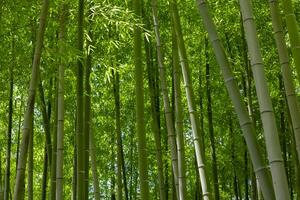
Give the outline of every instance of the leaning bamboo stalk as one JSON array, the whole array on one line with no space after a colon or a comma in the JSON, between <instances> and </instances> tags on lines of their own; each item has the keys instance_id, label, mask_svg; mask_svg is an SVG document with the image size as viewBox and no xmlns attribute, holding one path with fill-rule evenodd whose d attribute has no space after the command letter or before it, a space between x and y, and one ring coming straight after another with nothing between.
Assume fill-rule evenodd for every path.
<instances>
[{"instance_id":1,"label":"leaning bamboo stalk","mask_svg":"<svg viewBox=\"0 0 300 200\"><path fill-rule=\"evenodd\" d=\"M178 175L178 156L177 151L176 136L174 128L174 121L172 113L170 106L170 101L169 99L167 86L165 73L164 68L164 63L162 50L161 45L160 34L158 22L157 6L157 2L156 0L152 0L152 8L154 25L154 29L156 37L157 56L158 60L159 67L160 81L162 93L163 95L164 109L166 121L168 136L168 142L170 147L172 162L172 166L176 191L177 195L181 195L179 194Z\"/></svg>"},{"instance_id":2,"label":"leaning bamboo stalk","mask_svg":"<svg viewBox=\"0 0 300 200\"><path fill-rule=\"evenodd\" d=\"M159 187L160 200L165 200L166 198L166 191L164 174L163 163L163 158L161 140L160 119L159 106L157 102L158 96L158 88L156 85L157 79L156 66L154 67L150 60L153 58L149 56L151 55L152 57L152 48L151 48L149 43L145 42L146 52L147 65L148 77L148 81L150 96L151 109L152 121L152 126L155 144L156 155L157 163L158 183Z\"/></svg>"},{"instance_id":3,"label":"leaning bamboo stalk","mask_svg":"<svg viewBox=\"0 0 300 200\"><path fill-rule=\"evenodd\" d=\"M282 2L284 14L287 27L288 34L290 39L291 48L296 70L298 77L299 82L300 80L300 39L299 28L297 20L294 12L293 5L291 0L283 0ZM269 2L273 4L273 5L276 4L276 0L270 0ZM271 12L273 12L272 9Z\"/></svg>"},{"instance_id":4,"label":"leaning bamboo stalk","mask_svg":"<svg viewBox=\"0 0 300 200\"><path fill-rule=\"evenodd\" d=\"M32 68L32 74L30 82L30 85L28 93L27 106L24 116L24 120L22 132L22 137L20 153L17 171L16 182L14 192L14 200L22 200L24 197L25 173L26 163L28 151L28 146L30 135L30 125L33 114L35 99L36 91L38 83L39 68L42 50L44 36L49 7L49 0L44 0L43 3L41 12L39 28L38 31Z\"/></svg>"},{"instance_id":5,"label":"leaning bamboo stalk","mask_svg":"<svg viewBox=\"0 0 300 200\"><path fill-rule=\"evenodd\" d=\"M281 20L280 13L277 0L269 0L270 9L271 13L272 21L274 36L277 47L281 68L281 72L283 79L285 91L285 94L292 122L293 131L295 139L296 148L297 150L298 160L300 160L300 112L294 85L293 83L292 72L289 65L290 65L288 51L284 38L283 26Z\"/></svg>"},{"instance_id":6,"label":"leaning bamboo stalk","mask_svg":"<svg viewBox=\"0 0 300 200\"><path fill-rule=\"evenodd\" d=\"M215 25L210 15L208 6L205 0L199 0L197 1L199 12L203 20L204 25L213 48L216 58L221 70L225 83L228 92L239 120L239 123L244 137L247 144L248 149L256 175L258 179L261 184L262 191L265 199L275 199L274 192L272 185L270 176L267 168L263 161L263 157L259 150L259 146L255 137L255 132L253 124L250 118L245 105L244 104L238 87L235 81L230 65L229 61L222 43L219 38Z\"/></svg>"},{"instance_id":7,"label":"leaning bamboo stalk","mask_svg":"<svg viewBox=\"0 0 300 200\"><path fill-rule=\"evenodd\" d=\"M264 70L264 66L261 54L257 34L255 22L253 16L252 6L250 0L240 0L240 7L242 16L246 39L248 46L248 50L250 55L251 65L252 70L255 83L258 100L263 127L267 151L272 177L275 193L276 199L282 200L286 200L290 199L289 195L288 184L284 165L282 156L281 151L278 133L272 103L269 92L266 79Z\"/></svg>"},{"instance_id":8,"label":"leaning bamboo stalk","mask_svg":"<svg viewBox=\"0 0 300 200\"><path fill-rule=\"evenodd\" d=\"M175 115L175 122L176 140L177 144L178 160L178 177L179 195L179 199L182 200L186 199L186 177L185 170L186 172L185 155L184 139L183 132L183 110L182 106L181 83L181 78L180 80L181 73L179 63L178 46L177 44L175 31L173 30L172 48L173 66L173 75L174 93Z\"/></svg>"},{"instance_id":9,"label":"leaning bamboo stalk","mask_svg":"<svg viewBox=\"0 0 300 200\"><path fill-rule=\"evenodd\" d=\"M199 124L198 112L197 112L194 100L194 94L193 90L192 85L188 60L182 33L179 14L178 15L177 2L174 0L170 2L172 12L172 16L178 44L180 61L183 77L185 90L186 92L188 106L193 135L194 145L196 155L197 163L197 167L200 175L203 198L206 200L210 199L209 187L205 167L205 157L204 152L201 146L202 145L200 129Z\"/></svg>"}]
</instances>

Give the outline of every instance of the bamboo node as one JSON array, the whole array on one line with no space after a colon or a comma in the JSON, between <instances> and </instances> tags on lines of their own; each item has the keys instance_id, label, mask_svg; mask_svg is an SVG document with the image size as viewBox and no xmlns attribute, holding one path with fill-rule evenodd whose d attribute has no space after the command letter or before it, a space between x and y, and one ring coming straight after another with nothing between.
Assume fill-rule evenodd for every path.
<instances>
[{"instance_id":1,"label":"bamboo node","mask_svg":"<svg viewBox=\"0 0 300 200\"><path fill-rule=\"evenodd\" d=\"M270 161L269 160L270 165L277 163L282 163L283 161L284 160L278 158Z\"/></svg>"},{"instance_id":2,"label":"bamboo node","mask_svg":"<svg viewBox=\"0 0 300 200\"><path fill-rule=\"evenodd\" d=\"M261 166L263 167L259 167L255 169L254 170L255 174L259 173L259 172L264 170L268 168L265 166Z\"/></svg>"},{"instance_id":3,"label":"bamboo node","mask_svg":"<svg viewBox=\"0 0 300 200\"><path fill-rule=\"evenodd\" d=\"M252 20L253 22L254 18L252 17L245 17L244 19L243 17L243 22L250 21Z\"/></svg>"},{"instance_id":4,"label":"bamboo node","mask_svg":"<svg viewBox=\"0 0 300 200\"><path fill-rule=\"evenodd\" d=\"M205 167L205 165L203 164L199 164L198 167L198 169L204 169Z\"/></svg>"},{"instance_id":5,"label":"bamboo node","mask_svg":"<svg viewBox=\"0 0 300 200\"><path fill-rule=\"evenodd\" d=\"M225 83L227 83L234 80L234 77L233 76L225 79Z\"/></svg>"},{"instance_id":6,"label":"bamboo node","mask_svg":"<svg viewBox=\"0 0 300 200\"><path fill-rule=\"evenodd\" d=\"M261 66L262 68L263 64L264 63L258 62L257 63L253 63L251 64L252 68Z\"/></svg>"}]
</instances>

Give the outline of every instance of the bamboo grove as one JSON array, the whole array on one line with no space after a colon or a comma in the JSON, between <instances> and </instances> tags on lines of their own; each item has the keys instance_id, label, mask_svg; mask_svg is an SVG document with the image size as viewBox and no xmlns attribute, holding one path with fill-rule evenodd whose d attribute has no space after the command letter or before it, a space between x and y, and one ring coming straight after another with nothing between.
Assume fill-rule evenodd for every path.
<instances>
[{"instance_id":1,"label":"bamboo grove","mask_svg":"<svg viewBox=\"0 0 300 200\"><path fill-rule=\"evenodd\" d=\"M300 109L299 105L300 71L300 2L291 0L233 0L228 1L216 0L179 1L175 0L111 0L99 1L95 0L15 1L0 0L0 132L0 200L46 199L53 200L71 199L76 200L101 199L124 200L219 200L223 199L246 200L300 200Z\"/></svg>"}]
</instances>

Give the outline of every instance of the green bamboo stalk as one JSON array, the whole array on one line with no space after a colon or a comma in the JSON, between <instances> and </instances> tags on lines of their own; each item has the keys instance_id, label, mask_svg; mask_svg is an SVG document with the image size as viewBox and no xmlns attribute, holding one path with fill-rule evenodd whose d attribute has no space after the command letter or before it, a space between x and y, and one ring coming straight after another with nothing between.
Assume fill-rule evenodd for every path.
<instances>
[{"instance_id":1,"label":"green bamboo stalk","mask_svg":"<svg viewBox=\"0 0 300 200\"><path fill-rule=\"evenodd\" d=\"M16 182L14 192L14 200L22 200L24 197L25 173L28 149L28 145L30 136L30 125L33 114L36 90L38 84L39 66L41 57L43 42L47 19L49 7L49 0L44 0L43 2L40 19L39 27L37 35L36 43L32 67L32 76L30 82L29 92L27 102L27 107L24 116L24 120L22 132L22 137L20 153L17 171Z\"/></svg>"},{"instance_id":2,"label":"green bamboo stalk","mask_svg":"<svg viewBox=\"0 0 300 200\"><path fill-rule=\"evenodd\" d=\"M157 1L156 0L152 0L152 9L154 25L154 29L156 38L156 42L157 54L159 69L160 79L160 83L163 97L164 109L164 110L166 121L168 136L168 143L170 147L172 162L172 166L174 178L176 192L179 197L181 196L183 191L179 191L178 174L178 152L176 141L176 134L174 128L174 121L172 113L170 106L170 102L168 94L168 90L166 80L164 61L161 43L161 42L158 19L157 5Z\"/></svg>"},{"instance_id":3,"label":"green bamboo stalk","mask_svg":"<svg viewBox=\"0 0 300 200\"><path fill-rule=\"evenodd\" d=\"M288 51L284 38L283 26L281 20L280 13L277 0L269 0L270 9L271 13L272 21L274 36L277 47L281 68L281 73L283 78L285 93L290 114L292 122L293 131L295 140L296 147L298 155L298 160L300 160L300 112L294 85L293 82L292 73L289 60Z\"/></svg>"},{"instance_id":4,"label":"green bamboo stalk","mask_svg":"<svg viewBox=\"0 0 300 200\"><path fill-rule=\"evenodd\" d=\"M178 160L178 175L179 195L179 199L181 200L185 200L187 195L186 186L186 178L185 149L184 145L183 126L183 114L181 88L181 81L180 76L181 76L179 63L178 44L177 46L176 34L173 28L172 37L173 35L172 43L173 49L172 47L173 67L173 74L174 92L175 100L174 98L175 110L175 122L176 140L177 144Z\"/></svg>"},{"instance_id":5,"label":"green bamboo stalk","mask_svg":"<svg viewBox=\"0 0 300 200\"><path fill-rule=\"evenodd\" d=\"M263 161L263 157L259 150L259 146L255 137L255 133L252 121L251 121L245 105L244 104L238 87L234 79L233 73L232 73L229 61L224 48L220 40L214 23L210 14L208 6L205 0L198 0L197 2L200 14L203 20L204 26L208 33L209 39L212 45L216 58L221 70L225 83L228 92L238 117L240 126L244 136L256 175L261 184L261 186L265 199L275 199L274 192L272 185L270 176L268 170Z\"/></svg>"},{"instance_id":6,"label":"green bamboo stalk","mask_svg":"<svg viewBox=\"0 0 300 200\"><path fill-rule=\"evenodd\" d=\"M90 148L91 166L92 173L93 179L94 196L95 200L100 200L100 193L99 182L97 168L96 152L96 148L94 136L93 131L90 131L89 138L90 136L90 143L89 141Z\"/></svg>"},{"instance_id":7,"label":"green bamboo stalk","mask_svg":"<svg viewBox=\"0 0 300 200\"><path fill-rule=\"evenodd\" d=\"M154 67L153 62L151 64L152 54L152 49L150 44L145 41L146 56L147 62L148 79L150 96L151 105L152 125L153 132L154 136L156 152L157 165L158 177L160 200L165 200L166 190L164 177L163 160L161 138L160 119L159 106L157 102L156 103L158 96L158 89L155 87L156 81L155 73L156 67Z\"/></svg>"},{"instance_id":8,"label":"green bamboo stalk","mask_svg":"<svg viewBox=\"0 0 300 200\"><path fill-rule=\"evenodd\" d=\"M84 82L85 86L84 101L84 124L83 128L84 132L84 161L85 159L84 167L85 171L84 186L85 199L89 199L89 137L91 126L91 93L90 76L92 68L92 52L91 48L93 37L91 29L92 23L92 22L89 18L88 22L89 30L88 29L88 34L91 40L87 40L87 54L85 70L85 77Z\"/></svg>"},{"instance_id":9,"label":"green bamboo stalk","mask_svg":"<svg viewBox=\"0 0 300 200\"><path fill-rule=\"evenodd\" d=\"M31 127L30 131L31 130L28 147L28 161L27 182L28 200L33 200L33 170L34 166L33 162L34 154L34 147L33 149L34 141L34 128L33 119L32 117Z\"/></svg>"},{"instance_id":10,"label":"green bamboo stalk","mask_svg":"<svg viewBox=\"0 0 300 200\"><path fill-rule=\"evenodd\" d=\"M41 200L46 200L47 190L48 173L48 157L46 145L47 146L46 142L45 141L44 155L43 162L43 168L42 181L41 196Z\"/></svg>"},{"instance_id":11,"label":"green bamboo stalk","mask_svg":"<svg viewBox=\"0 0 300 200\"><path fill-rule=\"evenodd\" d=\"M43 119L43 123L45 135L46 141L46 148L48 156L48 162L51 166L52 153L52 149L51 138L50 124L48 114L47 112L45 99L44 94L44 90L43 86L42 81L40 81L38 87L39 91L39 95L41 107L41 110Z\"/></svg>"},{"instance_id":12,"label":"green bamboo stalk","mask_svg":"<svg viewBox=\"0 0 300 200\"><path fill-rule=\"evenodd\" d=\"M220 198L219 190L218 171L217 163L216 150L215 140L213 123L212 108L211 90L210 77L210 66L208 48L208 42L206 37L205 40L205 58L206 78L206 87L207 107L207 111L208 127L209 137L211 145L212 168L213 170L213 181L214 195L216 200L219 200Z\"/></svg>"},{"instance_id":13,"label":"green bamboo stalk","mask_svg":"<svg viewBox=\"0 0 300 200\"><path fill-rule=\"evenodd\" d=\"M92 175L93 179L94 197L95 200L100 200L100 191L99 180L98 176L97 165L96 148L94 135L92 129L91 121L92 117L91 118L92 113L90 109L90 103L91 105L90 99L91 87L88 80L90 79L90 73L92 65L92 60L93 56L91 51L89 51L90 45L93 45L93 41L92 26L92 21L89 17L89 36L91 40L92 41L88 40L87 43L88 49L86 73L86 93L87 93L85 102L86 110L87 111L88 109L88 113L86 112L85 118L89 117L88 118L88 121L86 118L86 125L85 129L86 133L87 131L90 133L85 136L89 135L89 144L88 142L89 148L89 153L87 154L90 158ZM88 5L93 7L93 4Z\"/></svg>"},{"instance_id":14,"label":"green bamboo stalk","mask_svg":"<svg viewBox=\"0 0 300 200\"><path fill-rule=\"evenodd\" d=\"M198 169L199 171L203 197L206 200L210 199L209 187L205 167L205 155L201 146L202 145L198 114L196 108L194 100L194 95L190 73L189 68L188 60L186 51L180 22L180 18L178 13L177 4L176 0L170 2L172 17L177 38L179 53L180 60L183 76L184 83L188 104L190 119L192 126L193 137Z\"/></svg>"},{"instance_id":15,"label":"green bamboo stalk","mask_svg":"<svg viewBox=\"0 0 300 200\"><path fill-rule=\"evenodd\" d=\"M260 48L257 35L256 27L253 16L252 6L250 0L240 0L240 6L245 32L246 40L248 45L248 49L250 56L251 63L253 75L255 82L256 89L260 111L264 132L269 162L272 176L276 199L281 200L289 200L288 184L283 161L279 140L278 132L277 128L271 100L265 76L263 61L261 55Z\"/></svg>"},{"instance_id":16,"label":"green bamboo stalk","mask_svg":"<svg viewBox=\"0 0 300 200\"><path fill-rule=\"evenodd\" d=\"M148 172L147 154L146 139L145 125L144 118L144 88L143 72L142 53L141 42L142 44L141 32L141 28L135 25L134 30L134 52L135 72L136 106L136 130L138 146L138 166L140 186L140 198L144 200L148 200L149 198ZM134 0L133 3L134 12L138 17L142 17L142 11L141 0Z\"/></svg>"},{"instance_id":17,"label":"green bamboo stalk","mask_svg":"<svg viewBox=\"0 0 300 200\"><path fill-rule=\"evenodd\" d=\"M285 17L286 24L287 26L287 30L289 35L292 52L292 54L294 61L296 70L298 77L298 81L300 81L300 41L299 28L297 20L294 12L293 5L291 0L282 0L283 9ZM269 1L273 3L273 4L276 3L276 0L273 1Z\"/></svg>"},{"instance_id":18,"label":"green bamboo stalk","mask_svg":"<svg viewBox=\"0 0 300 200\"><path fill-rule=\"evenodd\" d=\"M60 200L64 199L63 184L64 178L63 174L64 148L64 97L64 64L62 60L62 58L60 61L58 73L58 101L57 108L58 112L57 119L57 144L56 149L57 147L56 174L56 200ZM61 5L60 22L59 43L60 41L59 52L61 57L64 51L64 46L63 42L65 41L66 30L67 10L67 3L66 5L65 3Z\"/></svg>"},{"instance_id":19,"label":"green bamboo stalk","mask_svg":"<svg viewBox=\"0 0 300 200\"><path fill-rule=\"evenodd\" d=\"M84 109L83 100L83 92L84 94L83 83L84 70L83 61L83 36L84 32L83 28L84 18L84 0L79 0L78 5L78 48L79 53L80 51L80 56L77 61L77 89L76 87L77 93L77 121L76 126L77 126L76 130L77 154L77 175L76 196L77 200L85 200L85 186L84 188L85 183L84 178L85 180L85 158L84 160L85 155L84 150L85 144L84 130L84 118L83 113Z\"/></svg>"},{"instance_id":20,"label":"green bamboo stalk","mask_svg":"<svg viewBox=\"0 0 300 200\"><path fill-rule=\"evenodd\" d=\"M10 194L10 182L11 176L10 178L11 162L11 147L12 127L13 107L13 99L14 85L13 70L13 66L11 66L9 70L10 76L10 82L9 80L10 86L9 103L8 113L9 111L8 122L7 138L6 161L5 177L4 188L4 200L9 200ZM15 54L15 46L14 37L12 40L12 59L16 59L14 58Z\"/></svg>"},{"instance_id":21,"label":"green bamboo stalk","mask_svg":"<svg viewBox=\"0 0 300 200\"><path fill-rule=\"evenodd\" d=\"M50 180L51 178L50 195L50 200L56 200L56 171L57 153L57 144L57 133L58 109L57 111L58 103L58 82L56 77L55 79L54 88L54 99L53 104L54 104L53 108L54 114L53 113L52 128L52 139L53 137L52 143L53 147L52 150L51 167L50 172L51 172L50 176L51 174Z\"/></svg>"},{"instance_id":22,"label":"green bamboo stalk","mask_svg":"<svg viewBox=\"0 0 300 200\"><path fill-rule=\"evenodd\" d=\"M123 195L122 190L123 185L122 182L122 150L123 152L122 144L120 120L120 103L119 88L119 84L120 80L119 77L119 73L117 70L114 74L113 72L113 89L114 93L115 113L115 128L117 139L117 178L117 198L118 200L122 200Z\"/></svg>"}]
</instances>

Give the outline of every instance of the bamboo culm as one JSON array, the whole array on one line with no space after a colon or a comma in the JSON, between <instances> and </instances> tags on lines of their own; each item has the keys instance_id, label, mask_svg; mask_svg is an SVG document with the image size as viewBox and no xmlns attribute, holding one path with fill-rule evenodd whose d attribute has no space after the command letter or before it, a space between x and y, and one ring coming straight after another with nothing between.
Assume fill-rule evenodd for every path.
<instances>
[{"instance_id":1,"label":"bamboo culm","mask_svg":"<svg viewBox=\"0 0 300 200\"><path fill-rule=\"evenodd\" d=\"M270 0L269 2L272 20L274 36L277 47L281 68L281 72L283 79L285 91L285 94L291 118L296 147L297 150L298 160L300 160L300 114L299 105L295 91L295 87L293 83L293 79L292 72L290 66L288 51L285 41L284 36L283 26L281 20L280 13L278 5L278 1L274 0Z\"/></svg>"},{"instance_id":2,"label":"bamboo culm","mask_svg":"<svg viewBox=\"0 0 300 200\"><path fill-rule=\"evenodd\" d=\"M239 123L244 137L247 144L248 150L253 164L254 170L258 179L261 183L262 190L264 195L265 199L275 199L273 186L272 185L270 176L267 168L263 161L262 155L260 152L257 140L256 141L254 127L247 111L246 107L243 102L239 89L234 79L233 74L231 70L229 61L226 55L223 45L220 40L214 23L211 17L206 1L202 0L198 0L197 3L200 15L202 17L205 28L208 33L208 36L213 48L216 58L221 70L225 83L228 92L239 120Z\"/></svg>"},{"instance_id":3,"label":"bamboo culm","mask_svg":"<svg viewBox=\"0 0 300 200\"><path fill-rule=\"evenodd\" d=\"M27 105L24 117L24 120L22 132L22 139L20 149L20 154L18 162L16 181L13 200L22 200L24 197L25 173L26 164L28 151L28 146L30 135L30 125L33 115L36 91L38 83L39 68L40 62L45 31L49 7L49 0L44 0L43 2L40 19L36 42L32 67L32 74L30 82L30 85L28 93Z\"/></svg>"},{"instance_id":4,"label":"bamboo culm","mask_svg":"<svg viewBox=\"0 0 300 200\"><path fill-rule=\"evenodd\" d=\"M289 195L287 178L284 165L279 141L279 137L272 104L269 92L265 75L263 62L260 50L256 28L253 16L252 6L250 0L240 0L240 6L243 22L247 44L251 62L251 66L253 74L260 111L263 127L267 151L273 183L276 199L281 200L286 200L290 199Z\"/></svg>"},{"instance_id":5,"label":"bamboo culm","mask_svg":"<svg viewBox=\"0 0 300 200\"><path fill-rule=\"evenodd\" d=\"M172 113L170 106L170 103L166 81L165 70L162 48L158 21L157 5L157 1L156 0L152 0L152 7L153 19L156 42L157 54L159 68L160 80L160 84L162 92L163 97L164 109L166 121L168 137L168 143L170 147L171 156L172 160L172 166L174 178L176 193L178 197L182 196L182 191L179 191L178 174L178 157L176 139L176 134L174 128L174 121Z\"/></svg>"},{"instance_id":6,"label":"bamboo culm","mask_svg":"<svg viewBox=\"0 0 300 200\"><path fill-rule=\"evenodd\" d=\"M177 38L179 52L180 62L182 70L184 85L186 93L191 124L192 128L194 144L197 162L197 167L199 171L201 185L202 189L202 193L204 200L209 200L211 195L209 191L209 183L205 167L205 155L202 147L200 146L203 144L200 129L200 125L198 115L195 104L194 99L194 95L191 80L187 55L184 42L181 28L180 19L178 12L177 6L177 2L175 0L170 3L172 13L172 17Z\"/></svg>"}]
</instances>

